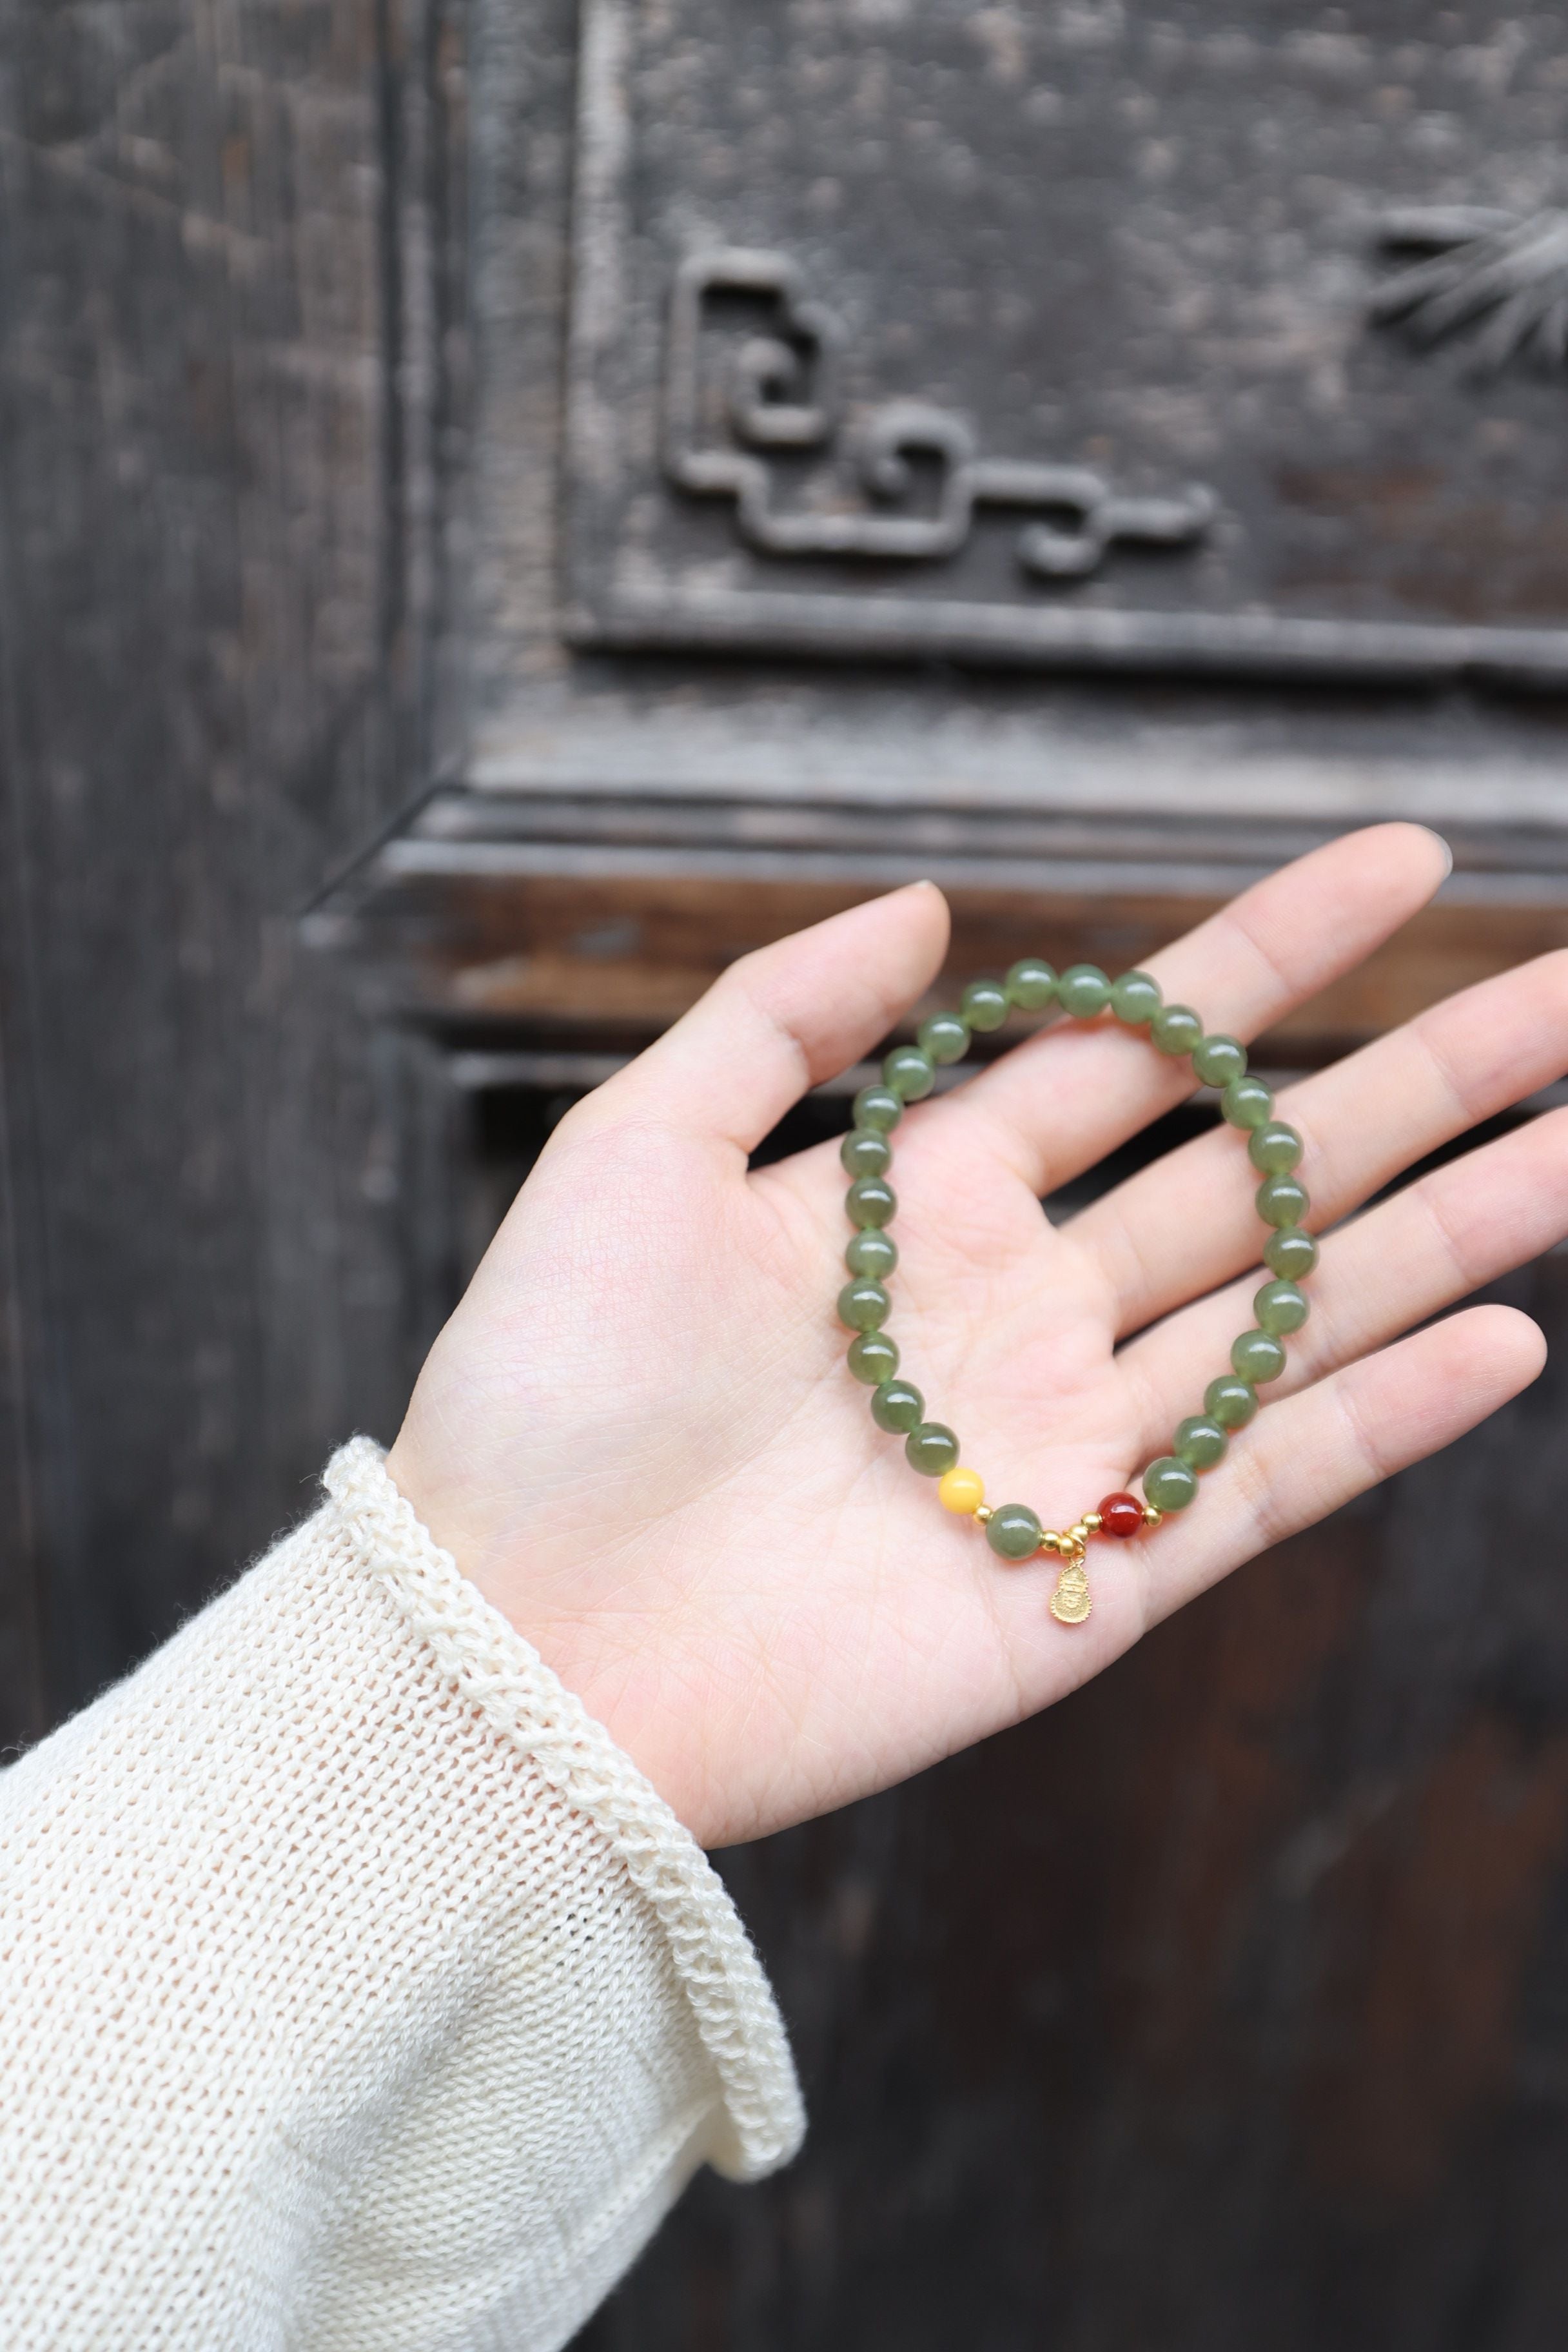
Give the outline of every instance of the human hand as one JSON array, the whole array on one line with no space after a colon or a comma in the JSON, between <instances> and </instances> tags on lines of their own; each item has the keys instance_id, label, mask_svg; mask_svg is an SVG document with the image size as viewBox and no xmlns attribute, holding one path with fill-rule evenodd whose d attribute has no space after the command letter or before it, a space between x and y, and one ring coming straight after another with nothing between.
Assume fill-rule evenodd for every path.
<instances>
[{"instance_id":1,"label":"human hand","mask_svg":"<svg viewBox=\"0 0 1568 2352\"><path fill-rule=\"evenodd\" d=\"M1048 1614L1057 1562L1006 1566L872 1422L834 1312L847 1234L837 1142L750 1173L746 1155L805 1089L865 1055L931 982L948 940L945 902L925 884L869 902L738 961L668 1034L561 1122L424 1369L387 1466L425 1523L641 1767L703 1844L763 1835L884 1786L1049 1704L1110 1663L1151 1625L1269 1545L1470 1428L1538 1374L1545 1345L1525 1316L1488 1305L1400 1337L1568 1231L1568 1112L1555 1111L1426 1177L1328 1234L1287 1370L1189 1508L1148 1536L1092 1548L1093 1615L1070 1630ZM993 1503L1028 1501L1047 1526L1065 1527L1163 1450L1250 1319L1261 1241L1244 1139L1227 1128L1197 1138L1053 1228L1039 1202L1193 1090L1192 1073L1112 1024L1066 1023L1033 1036L954 1091L908 1109L895 1137L900 1255L889 1324L931 1416L953 1425ZM1568 952L1472 988L1279 1097L1279 1114L1301 1129L1315 1231L1340 1221L1434 1148L1562 1075L1568 1059ZM1343 837L1271 877L1149 962L1168 1000L1194 1003L1211 1028L1248 1040L1360 961L1431 897L1447 871L1443 845L1420 827L1388 824Z\"/></svg>"}]
</instances>

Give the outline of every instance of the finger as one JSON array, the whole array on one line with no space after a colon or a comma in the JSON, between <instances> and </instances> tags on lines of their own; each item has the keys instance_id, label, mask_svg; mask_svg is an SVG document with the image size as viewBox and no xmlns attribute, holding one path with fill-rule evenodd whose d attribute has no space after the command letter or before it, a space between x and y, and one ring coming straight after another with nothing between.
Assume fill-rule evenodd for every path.
<instances>
[{"instance_id":1,"label":"finger","mask_svg":"<svg viewBox=\"0 0 1568 2352\"><path fill-rule=\"evenodd\" d=\"M1193 1003L1210 1031L1249 1040L1363 960L1430 899L1450 869L1449 853L1438 836L1419 824L1386 824L1342 836L1268 877L1148 963L1168 1003ZM981 1123L993 1144L1040 1194L1080 1172L1194 1088L1189 1062L1161 1055L1147 1041L1106 1020L1089 1026L1062 1022L1019 1045L933 1109L931 1121Z\"/></svg>"},{"instance_id":2,"label":"finger","mask_svg":"<svg viewBox=\"0 0 1568 2352\"><path fill-rule=\"evenodd\" d=\"M1568 1111L1558 1110L1424 1177L1330 1236L1306 1288L1312 1306L1309 1322L1289 1340L1287 1370L1263 1392L1268 1405L1369 1352L1554 1245L1568 1231ZM1252 1323L1251 1300L1262 1276L1257 1268L1241 1280L1169 1318L1121 1350L1117 1363L1137 1386L1142 1451L1149 1454L1167 1448L1177 1419L1198 1411L1207 1380L1227 1370L1229 1344Z\"/></svg>"},{"instance_id":3,"label":"finger","mask_svg":"<svg viewBox=\"0 0 1568 2352\"><path fill-rule=\"evenodd\" d=\"M809 1087L846 1069L875 1045L928 987L943 960L950 930L946 902L934 885L924 881L865 903L739 959L669 1030L591 1098L598 1117L616 1118L646 1107L663 1123L725 1140L742 1153L752 1150Z\"/></svg>"},{"instance_id":4,"label":"finger","mask_svg":"<svg viewBox=\"0 0 1568 2352\"><path fill-rule=\"evenodd\" d=\"M1545 1339L1529 1318L1505 1307L1488 1305L1471 1308L1345 1368L1259 1417L1208 1480L1194 1507L1156 1531L1143 1554L1145 1623L1156 1622L1263 1549L1313 1524L1352 1498L1462 1435L1531 1383L1545 1364Z\"/></svg>"},{"instance_id":5,"label":"finger","mask_svg":"<svg viewBox=\"0 0 1568 2352\"><path fill-rule=\"evenodd\" d=\"M1282 1093L1279 1115L1300 1129L1306 1146L1299 1172L1312 1199L1307 1222L1318 1230L1350 1213L1417 1159L1561 1076L1568 1062L1568 951L1560 950L1446 1000L1401 1029ZM1264 1237L1253 1202L1259 1177L1237 1130L1220 1126L1134 1176L1081 1213L1070 1228L1077 1245L1090 1253L1114 1294L1117 1334L1133 1331L1256 1261Z\"/></svg>"}]
</instances>

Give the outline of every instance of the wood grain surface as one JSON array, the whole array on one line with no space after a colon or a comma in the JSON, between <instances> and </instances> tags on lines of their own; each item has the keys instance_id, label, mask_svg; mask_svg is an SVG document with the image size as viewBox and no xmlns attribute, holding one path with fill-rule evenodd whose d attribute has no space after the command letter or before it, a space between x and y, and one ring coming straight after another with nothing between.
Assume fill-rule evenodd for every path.
<instances>
[{"instance_id":1,"label":"wood grain surface","mask_svg":"<svg viewBox=\"0 0 1568 2352\"><path fill-rule=\"evenodd\" d=\"M327 870L384 823L424 765L423 687L410 598L412 436L404 400L394 234L408 151L386 12L323 5L62 10L14 2L0 14L0 197L6 214L0 409L0 633L4 642L4 1146L0 1434L26 1431L0 1449L5 1520L0 1738L23 1736L120 1673L300 1510L327 1447L356 1424L390 1435L416 1349L405 1193L408 1087L398 1045L366 1032L338 971L300 949L296 915Z\"/></svg>"},{"instance_id":2,"label":"wood grain surface","mask_svg":"<svg viewBox=\"0 0 1568 2352\"><path fill-rule=\"evenodd\" d=\"M1298 1066L1337 1051L1462 983L1568 938L1563 701L1091 687L884 667L574 656L561 625L561 466L577 15L567 0L124 0L111 11L0 1L0 1745L25 1742L132 1664L301 1509L327 1452L355 1427L390 1436L419 1355L566 1100L657 1031L747 947L922 871L950 888L957 977L1032 950L1125 966L1325 830L1394 812L1444 824L1459 863L1432 914L1264 1048ZM1480 1433L1233 1580L1064 1706L893 1793L722 1861L782 1990L815 2116L801 2163L760 2190L701 2182L584 2340L598 2352L1557 2352L1568 2324L1568 1612L1563 1587L1568 1259L1556 1254L1505 1286L1554 1344L1546 1379ZM1417 26L1390 3L1357 16L1199 7L1182 20L1214 76L1279 38L1341 131L1364 100L1370 172L1402 122L1402 171L1426 171L1416 84L1507 93L1509 29L1479 5ZM950 11L951 41L1006 60L1039 28L1096 66L1135 10ZM774 92L731 90L745 138L700 143L686 162L699 210L769 124ZM1484 455L1532 532L1556 529L1495 435ZM1342 496L1329 552L1353 604L1356 496ZM1484 623L1489 575L1456 524L1455 575ZM1371 74L1372 44L1449 47L1414 68ZM842 1097L808 1103L777 1149L840 1123ZM908 10L841 12L858 43ZM868 288L893 325L920 286ZM1533 19L1531 90L1557 89ZM1510 385L1533 419L1556 393ZM1037 390L1006 380L1023 428Z\"/></svg>"},{"instance_id":3,"label":"wood grain surface","mask_svg":"<svg viewBox=\"0 0 1568 2352\"><path fill-rule=\"evenodd\" d=\"M1002 971L1025 952L1127 970L1204 919L1266 866L1204 857L1171 826L1168 853L1184 865L1162 888L1150 849L1073 859L1040 848L1032 861L1003 846L983 859L974 845L910 857L895 844L879 857L813 842L760 847L756 810L705 806L696 836L653 838L647 818L616 834L578 820L525 840L497 828L461 833L426 812L326 895L310 919L319 937L380 969L390 1003L453 1024L517 1024L563 1036L603 1031L646 1039L684 1011L737 956L930 869L950 898L954 932L943 975L911 1023L977 972ZM1365 1041L1446 994L1568 942L1568 889L1549 867L1506 875L1506 891L1489 888L1491 877L1459 870L1439 900L1356 970L1281 1023L1261 1048L1267 1057L1310 1061ZM479 795L479 820L493 814Z\"/></svg>"},{"instance_id":4,"label":"wood grain surface","mask_svg":"<svg viewBox=\"0 0 1568 2352\"><path fill-rule=\"evenodd\" d=\"M806 2080L813 2135L792 2173L743 2197L704 2182L586 2336L595 2352L668 2352L728 2346L1073 2347L1073 2350L1430 2352L1434 2347L1547 2352L1568 2321L1568 2093L1563 2064L1568 1948L1568 1618L1561 1591L1567 1381L1558 1360L1537 1389L1476 1436L1240 1573L1050 1713L894 1792L723 1863L782 1991ZM1503 1294L1568 1339L1568 1261L1554 1256Z\"/></svg>"}]
</instances>

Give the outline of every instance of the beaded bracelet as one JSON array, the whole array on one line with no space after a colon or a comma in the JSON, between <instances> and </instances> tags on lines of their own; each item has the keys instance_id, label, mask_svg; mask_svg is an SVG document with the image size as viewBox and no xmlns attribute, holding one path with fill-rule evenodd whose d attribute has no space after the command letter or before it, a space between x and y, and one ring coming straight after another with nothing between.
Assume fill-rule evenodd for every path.
<instances>
[{"instance_id":1,"label":"beaded bracelet","mask_svg":"<svg viewBox=\"0 0 1568 2352\"><path fill-rule=\"evenodd\" d=\"M1004 982L979 979L965 988L958 1013L936 1013L919 1026L917 1044L895 1047L883 1060L881 1081L859 1090L840 1158L852 1181L845 1202L855 1232L844 1255L851 1278L838 1296L838 1316L853 1332L847 1365L857 1380L872 1388L871 1412L879 1428L904 1435L907 1458L918 1471L939 1479L938 1497L948 1511L973 1517L1000 1558L1017 1564L1044 1550L1062 1561L1049 1609L1065 1624L1082 1623L1093 1605L1085 1564L1090 1536L1129 1538L1156 1527L1195 1496L1198 1473L1220 1462L1232 1432L1246 1426L1258 1409L1258 1387L1279 1376L1286 1360L1282 1339L1306 1322L1310 1304L1296 1282L1317 1264L1317 1243L1302 1225L1310 1196L1293 1171L1302 1155L1301 1137L1275 1118L1272 1094L1248 1069L1246 1049L1228 1034L1206 1035L1197 1013L1184 1005L1164 1005L1158 982L1137 970L1112 981L1095 965L1077 964L1058 976L1048 963L1029 957L1012 965ZM887 1175L893 1156L889 1138L907 1105L931 1093L937 1066L956 1063L968 1052L972 1033L998 1030L1014 1008L1037 1013L1054 1004L1073 1020L1091 1021L1107 1010L1130 1029L1147 1031L1159 1052L1190 1060L1198 1080L1220 1089L1220 1108L1226 1122L1247 1134L1248 1157L1261 1175L1255 1205L1269 1234L1263 1255L1272 1276L1252 1301L1258 1326L1240 1335L1230 1350L1231 1371L1209 1382L1202 1412L1179 1423L1170 1453L1150 1463L1142 1474L1143 1498L1119 1490L1062 1531L1047 1530L1026 1504L987 1505L982 1478L960 1464L958 1440L946 1425L925 1419L923 1395L899 1372L899 1349L882 1328L891 1304L884 1281L898 1264L898 1250L887 1230L898 1205Z\"/></svg>"}]
</instances>

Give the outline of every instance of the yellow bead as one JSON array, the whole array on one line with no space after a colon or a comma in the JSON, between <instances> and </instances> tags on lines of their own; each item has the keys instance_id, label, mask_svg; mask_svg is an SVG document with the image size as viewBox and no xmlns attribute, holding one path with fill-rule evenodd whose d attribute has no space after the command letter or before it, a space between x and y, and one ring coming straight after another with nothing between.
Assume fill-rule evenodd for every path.
<instances>
[{"instance_id":1,"label":"yellow bead","mask_svg":"<svg viewBox=\"0 0 1568 2352\"><path fill-rule=\"evenodd\" d=\"M984 1502L984 1484L979 1475L971 1470L960 1465L948 1470L942 1477L938 1486L938 1499L946 1509L955 1514L973 1515Z\"/></svg>"}]
</instances>

